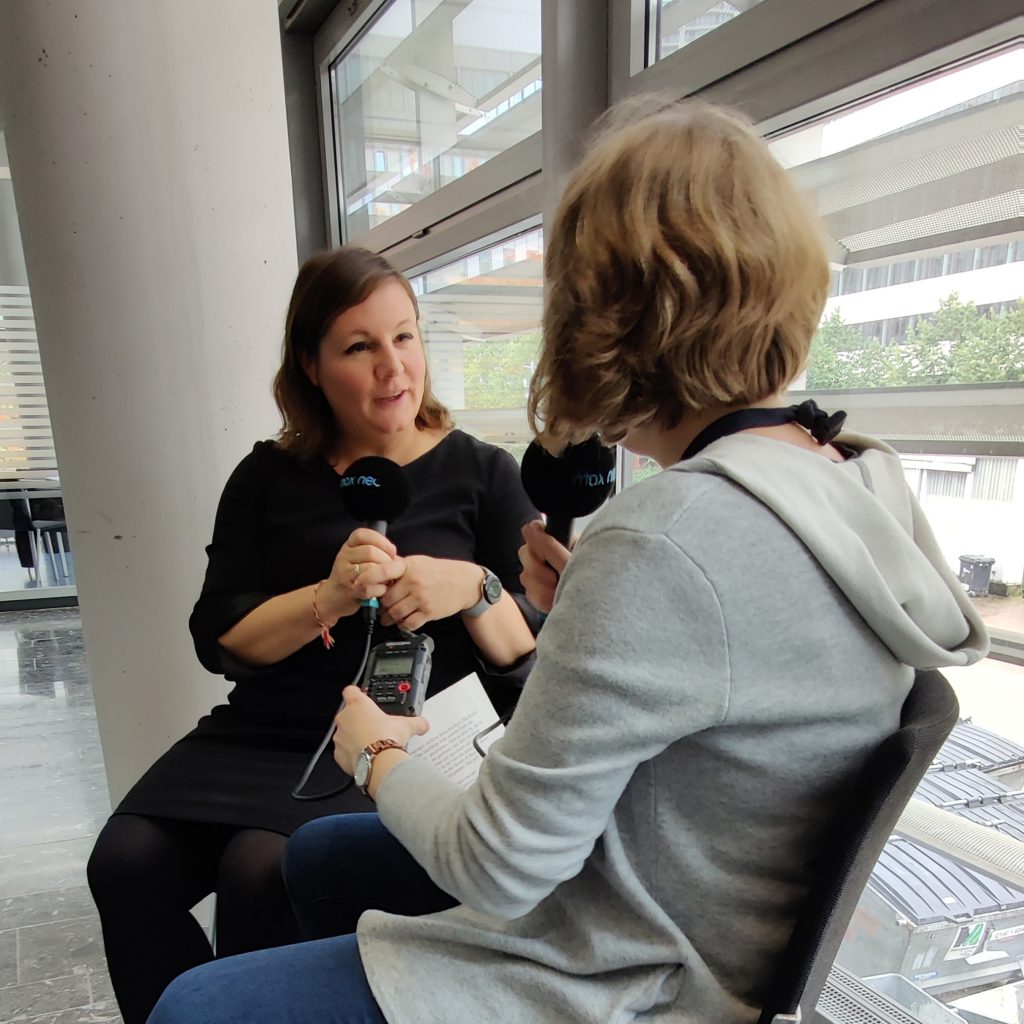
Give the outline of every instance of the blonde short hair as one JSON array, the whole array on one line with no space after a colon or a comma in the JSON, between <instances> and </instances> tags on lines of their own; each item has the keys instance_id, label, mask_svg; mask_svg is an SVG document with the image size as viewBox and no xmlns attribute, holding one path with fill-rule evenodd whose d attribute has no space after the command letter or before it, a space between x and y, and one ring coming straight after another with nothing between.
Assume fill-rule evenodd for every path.
<instances>
[{"instance_id":1,"label":"blonde short hair","mask_svg":"<svg viewBox=\"0 0 1024 1024\"><path fill-rule=\"evenodd\" d=\"M646 96L607 111L585 156L568 181L546 241L545 272L548 287L541 354L531 387L529 411L531 425L553 439L576 439L597 430L616 437L642 422L674 427L685 412L714 404L741 405L759 401L784 389L802 369L827 296L829 271L821 227L794 185L748 121L736 113L694 101L676 103Z\"/></svg>"}]
</instances>

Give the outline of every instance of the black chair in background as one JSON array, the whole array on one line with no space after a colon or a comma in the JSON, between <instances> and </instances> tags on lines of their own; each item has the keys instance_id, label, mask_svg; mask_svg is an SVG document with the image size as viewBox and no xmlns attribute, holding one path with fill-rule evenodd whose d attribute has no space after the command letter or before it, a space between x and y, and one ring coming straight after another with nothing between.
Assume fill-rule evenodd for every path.
<instances>
[{"instance_id":1,"label":"black chair in background","mask_svg":"<svg viewBox=\"0 0 1024 1024\"><path fill-rule=\"evenodd\" d=\"M938 671L919 671L902 710L900 728L883 742L866 763L827 836L814 879L775 974L775 980L759 1019L759 1024L787 1024L810 1020L852 915L880 853L917 786L955 724L959 713L958 699L947 681Z\"/></svg>"},{"instance_id":2,"label":"black chair in background","mask_svg":"<svg viewBox=\"0 0 1024 1024\"><path fill-rule=\"evenodd\" d=\"M36 556L33 526L28 502L23 496L5 497L0 493L0 536L13 538L20 565L27 570L30 579L38 578L38 562Z\"/></svg>"},{"instance_id":3,"label":"black chair in background","mask_svg":"<svg viewBox=\"0 0 1024 1024\"><path fill-rule=\"evenodd\" d=\"M48 556L53 579L67 578L69 574L66 552L70 551L67 533L67 526L62 499L58 497L51 498L31 498L28 503L30 509L36 565L40 566L43 550Z\"/></svg>"}]
</instances>

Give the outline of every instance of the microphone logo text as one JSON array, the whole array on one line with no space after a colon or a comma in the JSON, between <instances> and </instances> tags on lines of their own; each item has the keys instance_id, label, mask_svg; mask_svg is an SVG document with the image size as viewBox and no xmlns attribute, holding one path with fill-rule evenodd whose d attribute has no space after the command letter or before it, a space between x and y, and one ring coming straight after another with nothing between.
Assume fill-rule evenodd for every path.
<instances>
[{"instance_id":1,"label":"microphone logo text","mask_svg":"<svg viewBox=\"0 0 1024 1024\"><path fill-rule=\"evenodd\" d=\"M605 486L614 483L616 476L616 471L613 466L606 474L589 472L582 471L573 478L573 486L589 488Z\"/></svg>"},{"instance_id":2,"label":"microphone logo text","mask_svg":"<svg viewBox=\"0 0 1024 1024\"><path fill-rule=\"evenodd\" d=\"M379 488L380 485L376 477L367 475L361 475L357 476L352 476L342 477L340 483L340 487L358 486Z\"/></svg>"}]
</instances>

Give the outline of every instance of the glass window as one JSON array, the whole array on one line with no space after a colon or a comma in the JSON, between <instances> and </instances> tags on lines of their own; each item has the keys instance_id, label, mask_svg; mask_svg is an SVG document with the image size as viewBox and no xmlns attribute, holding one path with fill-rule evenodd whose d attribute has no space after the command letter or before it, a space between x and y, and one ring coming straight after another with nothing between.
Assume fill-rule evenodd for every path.
<instances>
[{"instance_id":1,"label":"glass window","mask_svg":"<svg viewBox=\"0 0 1024 1024\"><path fill-rule=\"evenodd\" d=\"M35 325L7 155L4 132L0 131L0 601L13 602L43 597L74 601L75 577Z\"/></svg>"},{"instance_id":2,"label":"glass window","mask_svg":"<svg viewBox=\"0 0 1024 1024\"><path fill-rule=\"evenodd\" d=\"M963 498L966 492L966 476L961 473L942 470L929 470L926 475L925 482L927 496Z\"/></svg>"},{"instance_id":3,"label":"glass window","mask_svg":"<svg viewBox=\"0 0 1024 1024\"><path fill-rule=\"evenodd\" d=\"M829 388L961 384L1024 381L1024 314L1016 302L1022 294L1019 249L994 240L1019 231L1018 135L1022 100L1021 57L1024 50L1019 44L934 75L771 140L773 151L811 196L845 259L836 294L829 298L809 362L807 388L814 390ZM921 265L912 275L897 269L910 259Z\"/></svg>"},{"instance_id":4,"label":"glass window","mask_svg":"<svg viewBox=\"0 0 1024 1024\"><path fill-rule=\"evenodd\" d=\"M813 200L842 256L808 364L807 389L891 389L860 400L852 390L832 402L852 409L851 425L915 452L977 450L978 454L902 454L907 482L922 504L944 559L1008 658L1024 636L1024 477L1019 458L984 453L1010 449L1005 436L1020 434L1012 411L1002 423L985 398L997 407L1024 382L1024 343L1017 189L1017 136L1022 100L1019 43L839 111L772 140L773 150ZM1024 887L1013 888L958 859L897 834L887 843L851 922L837 961L919 1021L966 1020L1019 1024L1024 989L1018 965L1024 955ZM915 795L950 814L949 839L955 844L957 818L964 818L1024 842L1024 666L988 659L976 666L942 670L958 692L962 719Z\"/></svg>"},{"instance_id":5,"label":"glass window","mask_svg":"<svg viewBox=\"0 0 1024 1024\"><path fill-rule=\"evenodd\" d=\"M395 0L365 35L330 67L331 95L338 154L340 210L344 237L351 240L375 227L538 131L541 127L540 0Z\"/></svg>"},{"instance_id":6,"label":"glass window","mask_svg":"<svg viewBox=\"0 0 1024 1024\"><path fill-rule=\"evenodd\" d=\"M1006 457L978 457L926 455L904 455L902 459L908 483L921 502L946 563L962 580L982 618L993 627L1024 635L1024 599L1020 590L1024 579L1024 538L1018 525L1024 521L1024 470L1019 469L1022 459Z\"/></svg>"},{"instance_id":7,"label":"glass window","mask_svg":"<svg viewBox=\"0 0 1024 1024\"><path fill-rule=\"evenodd\" d=\"M1019 460L1004 458L981 457L977 459L974 468L972 497L976 499L999 501L1013 501L1015 494Z\"/></svg>"},{"instance_id":8,"label":"glass window","mask_svg":"<svg viewBox=\"0 0 1024 1024\"><path fill-rule=\"evenodd\" d=\"M894 1001L915 1021L955 1024L963 1019L981 1024L1018 1024L1022 990L1019 960L1024 954L1024 893L959 860L902 836L893 836L884 848L847 931L836 962ZM1024 703L1020 699L1024 668L989 659L971 667L942 669L958 696L962 717L914 796L950 814L949 840L955 840L957 820L982 824L1007 837L1024 841L1024 804L1018 796L1024 776Z\"/></svg>"},{"instance_id":9,"label":"glass window","mask_svg":"<svg viewBox=\"0 0 1024 1024\"><path fill-rule=\"evenodd\" d=\"M526 424L525 408L530 378L534 370L541 336L543 265L543 236L539 227L489 245L423 273L409 276L419 304L435 394L451 409L459 425L486 440L503 445L520 458L531 437Z\"/></svg>"},{"instance_id":10,"label":"glass window","mask_svg":"<svg viewBox=\"0 0 1024 1024\"><path fill-rule=\"evenodd\" d=\"M761 0L678 0L650 0L650 22L648 63L652 64L675 52L756 6Z\"/></svg>"},{"instance_id":11,"label":"glass window","mask_svg":"<svg viewBox=\"0 0 1024 1024\"><path fill-rule=\"evenodd\" d=\"M619 490L641 481L660 472L661 468L655 459L648 456L640 455L620 447L621 455L619 479Z\"/></svg>"}]
</instances>

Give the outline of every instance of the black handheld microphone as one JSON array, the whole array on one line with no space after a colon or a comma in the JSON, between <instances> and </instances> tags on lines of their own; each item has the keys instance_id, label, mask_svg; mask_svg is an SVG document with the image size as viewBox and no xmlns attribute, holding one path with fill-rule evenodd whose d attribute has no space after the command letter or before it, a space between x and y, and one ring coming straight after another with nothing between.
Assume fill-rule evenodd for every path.
<instances>
[{"instance_id":1,"label":"black handheld microphone","mask_svg":"<svg viewBox=\"0 0 1024 1024\"><path fill-rule=\"evenodd\" d=\"M400 466L385 457L367 456L351 464L340 479L341 496L346 508L354 518L363 522L371 529L386 535L387 525L403 513L410 503L411 495L408 479Z\"/></svg>"},{"instance_id":2,"label":"black handheld microphone","mask_svg":"<svg viewBox=\"0 0 1024 1024\"><path fill-rule=\"evenodd\" d=\"M386 536L388 524L400 516L407 508L411 499L411 492L407 476L399 465L385 457L369 456L360 459L350 465L340 479L341 497L346 508L353 518L363 522L370 528ZM369 622L374 620L379 603L376 598L361 601Z\"/></svg>"},{"instance_id":3,"label":"black handheld microphone","mask_svg":"<svg viewBox=\"0 0 1024 1024\"><path fill-rule=\"evenodd\" d=\"M615 480L615 450L606 446L595 435L583 442L568 446L561 456L553 456L537 441L531 442L524 455L521 466L521 478L527 494L536 508L547 516L546 532L564 545L568 546L574 519L595 512L613 491Z\"/></svg>"}]
</instances>

